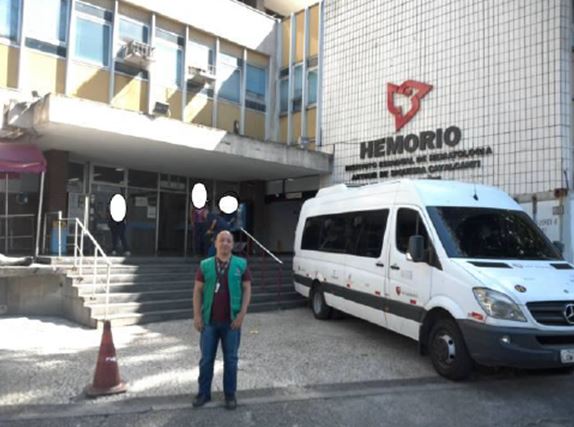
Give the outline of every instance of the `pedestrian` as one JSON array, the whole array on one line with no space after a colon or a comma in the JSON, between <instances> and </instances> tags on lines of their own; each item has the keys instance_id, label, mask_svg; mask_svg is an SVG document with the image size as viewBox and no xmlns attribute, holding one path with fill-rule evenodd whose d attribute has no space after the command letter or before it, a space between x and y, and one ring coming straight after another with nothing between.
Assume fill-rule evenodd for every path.
<instances>
[{"instance_id":1,"label":"pedestrian","mask_svg":"<svg viewBox=\"0 0 574 427\"><path fill-rule=\"evenodd\" d=\"M224 362L223 384L225 399L225 408L234 410L237 406L236 395L238 359L238 351L240 343L241 327L251 299L251 276L246 259L232 255L233 237L229 231L222 231L216 237L216 255L203 260L198 268L195 279L193 303L194 326L200 334L200 343L201 359L199 363L199 391L193 402L193 407L199 407L211 400L211 389L215 359L219 342L221 342Z\"/></svg>"},{"instance_id":2,"label":"pedestrian","mask_svg":"<svg viewBox=\"0 0 574 427\"><path fill-rule=\"evenodd\" d=\"M205 236L206 230L206 223L208 212L207 207L199 208L193 207L192 212L192 219L191 217L194 244L195 254L200 256L204 256L206 252L205 245L206 240Z\"/></svg>"},{"instance_id":3,"label":"pedestrian","mask_svg":"<svg viewBox=\"0 0 574 427\"><path fill-rule=\"evenodd\" d=\"M125 217L120 221L115 221L111 215L111 213L108 213L108 226L109 226L112 238L112 250L111 255L113 256L117 255L118 251L118 243L121 242L123 252L125 256L130 256L131 254L128 246L126 236L126 221Z\"/></svg>"},{"instance_id":4,"label":"pedestrian","mask_svg":"<svg viewBox=\"0 0 574 427\"><path fill-rule=\"evenodd\" d=\"M209 257L214 256L216 252L215 243L215 237L222 231L229 231L231 227L225 216L224 212L219 212L218 214L214 213L207 216L207 222L208 226L206 234L209 238L209 247L207 255Z\"/></svg>"}]
</instances>

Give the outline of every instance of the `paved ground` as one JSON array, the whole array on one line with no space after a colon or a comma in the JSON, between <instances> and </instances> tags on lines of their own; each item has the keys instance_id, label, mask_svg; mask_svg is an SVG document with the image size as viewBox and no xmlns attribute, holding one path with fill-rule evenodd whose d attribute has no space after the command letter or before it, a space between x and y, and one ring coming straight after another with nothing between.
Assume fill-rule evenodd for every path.
<instances>
[{"instance_id":1,"label":"paved ground","mask_svg":"<svg viewBox=\"0 0 574 427\"><path fill-rule=\"evenodd\" d=\"M561 375L529 375L521 378L491 378L463 383L455 383L439 380L394 380L313 387L296 390L262 390L241 392L240 407L234 412L227 411L218 403L199 409L192 409L188 396L176 396L161 398L142 398L91 405L80 404L51 407L36 407L8 417L0 411L0 424L12 427L133 426L141 427L156 426L203 426L207 427L266 426L328 427L339 426L416 426L465 427L482 426L568 427L574 426L574 409L572 405L571 378Z\"/></svg>"},{"instance_id":2,"label":"paved ground","mask_svg":"<svg viewBox=\"0 0 574 427\"><path fill-rule=\"evenodd\" d=\"M248 315L244 324L241 344L238 386L240 390L271 388L299 387L304 385L379 380L436 377L429 360L418 355L415 342L365 322L351 318L324 322L315 320L307 308L280 312L264 313ZM101 333L57 319L0 318L0 405L55 404L84 401L82 390L91 380L95 366ZM113 330L121 374L129 383L128 395L103 398L110 401L132 397L191 394L196 392L197 366L199 361L198 334L194 331L190 320L117 328ZM223 364L219 353L213 390L221 390Z\"/></svg>"}]
</instances>

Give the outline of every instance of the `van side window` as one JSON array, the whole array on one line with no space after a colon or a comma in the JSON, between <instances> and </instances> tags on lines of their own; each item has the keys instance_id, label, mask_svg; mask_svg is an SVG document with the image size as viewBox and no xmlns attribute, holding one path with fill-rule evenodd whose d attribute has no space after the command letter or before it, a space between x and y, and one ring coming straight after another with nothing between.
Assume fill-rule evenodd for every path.
<instances>
[{"instance_id":1,"label":"van side window","mask_svg":"<svg viewBox=\"0 0 574 427\"><path fill-rule=\"evenodd\" d=\"M349 248L349 253L360 256L376 258L380 256L382 248L383 240L387 224L389 209L383 210L355 212L349 214L350 218L351 236L351 248Z\"/></svg>"},{"instance_id":2,"label":"van side window","mask_svg":"<svg viewBox=\"0 0 574 427\"><path fill-rule=\"evenodd\" d=\"M305 250L318 250L319 246L319 242L321 230L322 221L321 217L311 217L306 220L303 233L302 239L301 248Z\"/></svg>"},{"instance_id":3,"label":"van side window","mask_svg":"<svg viewBox=\"0 0 574 427\"><path fill-rule=\"evenodd\" d=\"M403 253L407 253L409 238L414 235L419 235L423 236L425 243L425 249L429 249L429 239L428 234L421 217L416 210L405 208L400 208L397 215L396 232L396 246L399 251Z\"/></svg>"},{"instance_id":4,"label":"van side window","mask_svg":"<svg viewBox=\"0 0 574 427\"><path fill-rule=\"evenodd\" d=\"M346 251L346 228L347 223L346 219L346 215L342 214L323 216L323 224L321 232L319 248L320 251L343 253Z\"/></svg>"}]
</instances>

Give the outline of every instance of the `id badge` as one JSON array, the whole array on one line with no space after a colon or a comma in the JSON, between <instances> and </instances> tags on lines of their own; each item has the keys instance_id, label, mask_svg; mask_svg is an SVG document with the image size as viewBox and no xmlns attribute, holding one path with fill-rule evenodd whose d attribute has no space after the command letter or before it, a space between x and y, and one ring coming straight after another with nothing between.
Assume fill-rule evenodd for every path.
<instances>
[{"instance_id":1,"label":"id badge","mask_svg":"<svg viewBox=\"0 0 574 427\"><path fill-rule=\"evenodd\" d=\"M220 287L220 283L218 281L216 284L215 293L217 293Z\"/></svg>"}]
</instances>

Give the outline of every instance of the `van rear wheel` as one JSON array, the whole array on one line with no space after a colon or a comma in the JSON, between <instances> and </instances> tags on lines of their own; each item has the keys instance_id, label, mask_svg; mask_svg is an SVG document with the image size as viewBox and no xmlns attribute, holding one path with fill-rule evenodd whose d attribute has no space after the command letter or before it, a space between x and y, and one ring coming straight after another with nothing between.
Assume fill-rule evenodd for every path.
<instances>
[{"instance_id":1,"label":"van rear wheel","mask_svg":"<svg viewBox=\"0 0 574 427\"><path fill-rule=\"evenodd\" d=\"M323 292L320 289L314 288L311 297L311 306L315 319L325 320L330 318L332 314L332 308L326 304Z\"/></svg>"},{"instance_id":2,"label":"van rear wheel","mask_svg":"<svg viewBox=\"0 0 574 427\"><path fill-rule=\"evenodd\" d=\"M436 371L441 375L452 380L462 380L468 378L472 371L473 367L473 361L469 354L461 332L453 319L444 318L437 321L432 328L429 338L429 351L431 360Z\"/></svg>"}]
</instances>

